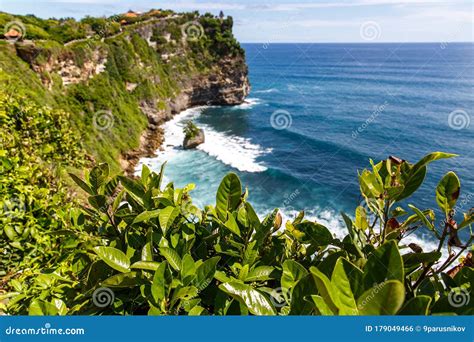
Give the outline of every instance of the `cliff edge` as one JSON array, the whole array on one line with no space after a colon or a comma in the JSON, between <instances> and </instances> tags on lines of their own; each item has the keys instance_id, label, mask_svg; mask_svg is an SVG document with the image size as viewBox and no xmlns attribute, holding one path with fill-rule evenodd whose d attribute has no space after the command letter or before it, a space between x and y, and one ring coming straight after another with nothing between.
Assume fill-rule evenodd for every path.
<instances>
[{"instance_id":1,"label":"cliff edge","mask_svg":"<svg viewBox=\"0 0 474 342\"><path fill-rule=\"evenodd\" d=\"M49 36L41 37L29 37L27 32L19 39L12 41L5 37L0 46L0 68L18 71L20 77L8 81L28 90L42 104L63 109L72 114L73 124L81 134L86 152L94 159L131 172L140 157L153 155L162 143L163 135L161 124L181 111L191 107L203 105L235 105L243 102L250 89L244 51L232 34L233 21L231 17L218 17L208 14L152 11L132 17L116 16L109 18L87 18L79 22L70 23L71 19L44 21L42 28ZM68 36L55 34L54 25L61 27L62 32L69 32L64 28L70 24L80 33ZM17 22L31 20L26 16L9 16Z\"/></svg>"}]
</instances>

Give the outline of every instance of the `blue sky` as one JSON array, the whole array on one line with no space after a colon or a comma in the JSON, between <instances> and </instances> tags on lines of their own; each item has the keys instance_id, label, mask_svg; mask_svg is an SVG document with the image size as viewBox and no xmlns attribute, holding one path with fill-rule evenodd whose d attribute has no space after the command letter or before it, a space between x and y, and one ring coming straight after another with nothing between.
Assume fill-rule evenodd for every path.
<instances>
[{"instance_id":1,"label":"blue sky","mask_svg":"<svg viewBox=\"0 0 474 342\"><path fill-rule=\"evenodd\" d=\"M448 1L426 0L356 0L352 1L338 0L294 0L282 0L194 1L190 0L166 1L139 0L131 1L94 0L0 0L0 10L18 14L34 14L41 17L71 17L80 18L86 15L106 16L126 11L130 9L142 11L152 8L167 8L179 11L198 11L217 13L222 9L225 14L234 16L235 26L234 31L238 39L243 42L414 42L436 41L440 42L473 41L474 32L473 23L473 1L454 0Z\"/></svg>"}]
</instances>

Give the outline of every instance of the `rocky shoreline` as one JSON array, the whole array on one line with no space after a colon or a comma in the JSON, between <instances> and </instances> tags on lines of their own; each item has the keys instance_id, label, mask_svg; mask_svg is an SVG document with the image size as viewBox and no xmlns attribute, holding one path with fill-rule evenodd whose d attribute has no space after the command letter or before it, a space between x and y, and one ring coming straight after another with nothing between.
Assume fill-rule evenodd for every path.
<instances>
[{"instance_id":1,"label":"rocky shoreline","mask_svg":"<svg viewBox=\"0 0 474 342\"><path fill-rule=\"evenodd\" d=\"M207 74L196 76L184 82L181 86L181 91L174 99L170 99L165 110L159 111L155 109L154 104L146 103L141 103L141 110L147 115L148 121L148 127L143 133L140 139L140 147L122 154L119 163L127 175L131 176L135 173L135 168L141 158L146 157L153 157L163 144L164 138L164 132L161 126L178 114L183 111L194 107L208 105L231 106L241 104L244 102L250 91L250 85L248 77L248 69L243 57L238 57L228 58L223 60Z\"/></svg>"}]
</instances>

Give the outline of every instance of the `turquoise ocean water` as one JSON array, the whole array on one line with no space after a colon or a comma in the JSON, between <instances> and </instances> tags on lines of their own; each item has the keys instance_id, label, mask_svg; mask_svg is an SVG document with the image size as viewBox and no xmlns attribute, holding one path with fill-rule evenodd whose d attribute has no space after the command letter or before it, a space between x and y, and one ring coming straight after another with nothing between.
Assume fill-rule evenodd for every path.
<instances>
[{"instance_id":1,"label":"turquoise ocean water","mask_svg":"<svg viewBox=\"0 0 474 342\"><path fill-rule=\"evenodd\" d=\"M192 194L195 202L202 205L215 203L215 194L220 181L227 172L237 172L250 192L249 199L261 215L278 206L288 218L303 208L309 216L326 224L338 235L344 232L340 219L339 211L352 213L361 200L358 189L357 171L369 166L369 157L377 161L392 155L414 162L430 151L443 151L460 154L459 158L431 163L426 181L412 201L420 208L436 206L434 189L444 172L452 170L459 174L462 184L461 200L466 210L474 205L474 44L435 44L244 44L246 53L252 90L246 103L233 107L203 107L187 110L165 124L166 137L163 151L155 158L141 160L156 170L163 161L168 161L166 177L180 187L192 181L197 186ZM206 142L195 151L181 150L183 121L193 119L206 132ZM429 237L419 234L428 244Z\"/></svg>"}]
</instances>

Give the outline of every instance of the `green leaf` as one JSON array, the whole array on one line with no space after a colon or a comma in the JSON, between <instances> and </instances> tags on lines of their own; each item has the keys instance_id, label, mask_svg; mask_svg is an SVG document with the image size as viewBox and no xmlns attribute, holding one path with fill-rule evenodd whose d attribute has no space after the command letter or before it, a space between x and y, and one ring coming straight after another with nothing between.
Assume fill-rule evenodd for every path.
<instances>
[{"instance_id":1,"label":"green leaf","mask_svg":"<svg viewBox=\"0 0 474 342\"><path fill-rule=\"evenodd\" d=\"M126 273L122 273L114 275L101 282L101 286L111 287L128 288L138 286L142 284L142 280L137 272L128 272Z\"/></svg>"},{"instance_id":2,"label":"green leaf","mask_svg":"<svg viewBox=\"0 0 474 342\"><path fill-rule=\"evenodd\" d=\"M188 313L189 316L199 316L205 314L206 314L206 310L202 307L198 305L194 306Z\"/></svg>"},{"instance_id":3,"label":"green leaf","mask_svg":"<svg viewBox=\"0 0 474 342\"><path fill-rule=\"evenodd\" d=\"M356 298L363 292L364 288L364 274L361 269L356 266L345 258L338 259L341 260L346 274L349 279L350 284L352 292Z\"/></svg>"},{"instance_id":4,"label":"green leaf","mask_svg":"<svg viewBox=\"0 0 474 342\"><path fill-rule=\"evenodd\" d=\"M315 267L311 267L310 270L314 278L319 294L324 300L327 306L334 314L338 314L340 305L338 295L338 289L333 286L328 278L320 271Z\"/></svg>"},{"instance_id":5,"label":"green leaf","mask_svg":"<svg viewBox=\"0 0 474 342\"><path fill-rule=\"evenodd\" d=\"M230 173L225 176L220 185L217 192L216 199L216 211L220 219L224 221L227 219L227 212L230 211L231 212L237 208L240 203L240 198L242 193L242 189L240 180L235 173Z\"/></svg>"},{"instance_id":6,"label":"green leaf","mask_svg":"<svg viewBox=\"0 0 474 342\"><path fill-rule=\"evenodd\" d=\"M266 297L259 291L253 288L249 285L237 282L229 282L229 283L220 284L219 288L233 297L246 306L251 313L255 315L276 315L276 311L272 304L270 300Z\"/></svg>"},{"instance_id":7,"label":"green leaf","mask_svg":"<svg viewBox=\"0 0 474 342\"><path fill-rule=\"evenodd\" d=\"M260 266L256 267L250 271L245 279L246 282L263 281L273 279L271 276L272 272L275 270L274 267L268 266Z\"/></svg>"},{"instance_id":8,"label":"green leaf","mask_svg":"<svg viewBox=\"0 0 474 342\"><path fill-rule=\"evenodd\" d=\"M93 190L97 192L100 187L104 184L107 179L109 175L109 168L108 164L104 163L102 163L92 169L89 174L89 182L91 185Z\"/></svg>"},{"instance_id":9,"label":"green leaf","mask_svg":"<svg viewBox=\"0 0 474 342\"><path fill-rule=\"evenodd\" d=\"M136 216L132 223L133 224L139 223L145 221L147 221L153 218L155 218L159 216L162 209L157 209L155 210L149 211L145 211Z\"/></svg>"},{"instance_id":10,"label":"green leaf","mask_svg":"<svg viewBox=\"0 0 474 342\"><path fill-rule=\"evenodd\" d=\"M434 226L433 225L426 217L422 211L417 208L413 205L409 204L408 206L414 211L421 222L428 228L433 231L435 230Z\"/></svg>"},{"instance_id":11,"label":"green leaf","mask_svg":"<svg viewBox=\"0 0 474 342\"><path fill-rule=\"evenodd\" d=\"M318 290L312 275L308 274L298 281L293 287L291 291L290 315L308 315L312 313L314 309L314 304L306 300L309 296L318 294ZM285 294L285 292L282 293Z\"/></svg>"},{"instance_id":12,"label":"green leaf","mask_svg":"<svg viewBox=\"0 0 474 342\"><path fill-rule=\"evenodd\" d=\"M171 266L171 267L177 271L180 271L181 267L182 261L179 255L174 249L165 247L160 247L159 250L162 256L165 257L168 262Z\"/></svg>"},{"instance_id":13,"label":"green leaf","mask_svg":"<svg viewBox=\"0 0 474 342\"><path fill-rule=\"evenodd\" d=\"M312 300L313 300L316 307L317 311L319 311L319 314L325 316L333 316L334 314L332 310L330 308L326 303L322 297L317 295L311 295Z\"/></svg>"},{"instance_id":14,"label":"green leaf","mask_svg":"<svg viewBox=\"0 0 474 342\"><path fill-rule=\"evenodd\" d=\"M89 203L96 209L102 212L106 212L107 210L107 204L106 197L103 195L93 195L95 196L90 196L88 199Z\"/></svg>"},{"instance_id":15,"label":"green leaf","mask_svg":"<svg viewBox=\"0 0 474 342\"><path fill-rule=\"evenodd\" d=\"M40 299L35 298L31 302L28 309L28 315L33 316L49 316L56 315L58 314L58 310L55 305Z\"/></svg>"},{"instance_id":16,"label":"green leaf","mask_svg":"<svg viewBox=\"0 0 474 342\"><path fill-rule=\"evenodd\" d=\"M165 208L160 210L159 217L160 226L163 232L164 235L172 225L179 214L180 212L180 208L178 207L169 206Z\"/></svg>"},{"instance_id":17,"label":"green leaf","mask_svg":"<svg viewBox=\"0 0 474 342\"><path fill-rule=\"evenodd\" d=\"M434 251L436 252L422 253L410 253L403 255L403 259L404 267L409 268L416 265L421 263L425 263L436 262L442 256L442 252L438 252Z\"/></svg>"},{"instance_id":18,"label":"green leaf","mask_svg":"<svg viewBox=\"0 0 474 342\"><path fill-rule=\"evenodd\" d=\"M211 282L215 274L216 270L216 266L220 259L220 257L214 257L209 259L208 259L201 264L196 270L196 277L193 282L194 286L195 286L200 290L202 290L208 286Z\"/></svg>"},{"instance_id":19,"label":"green leaf","mask_svg":"<svg viewBox=\"0 0 474 342\"><path fill-rule=\"evenodd\" d=\"M368 198L378 198L383 191L383 185L379 181L375 174L368 170L364 170L359 176L360 190L363 195Z\"/></svg>"},{"instance_id":20,"label":"green leaf","mask_svg":"<svg viewBox=\"0 0 474 342\"><path fill-rule=\"evenodd\" d=\"M357 300L357 306L361 315L392 315L396 314L403 304L405 296L405 291L403 283L397 280L388 280L373 287L364 292Z\"/></svg>"},{"instance_id":21,"label":"green leaf","mask_svg":"<svg viewBox=\"0 0 474 342\"><path fill-rule=\"evenodd\" d=\"M126 190L130 193L136 196L136 198L143 200L143 198L145 194L145 189L141 183L123 176L119 176L118 178Z\"/></svg>"},{"instance_id":22,"label":"green leaf","mask_svg":"<svg viewBox=\"0 0 474 342\"><path fill-rule=\"evenodd\" d=\"M455 157L458 155L440 152L434 152L427 155L410 168L408 175L404 178L404 185L405 189L395 200L400 201L410 196L417 190L422 183L426 175L427 169L427 165L432 162L437 160Z\"/></svg>"},{"instance_id":23,"label":"green leaf","mask_svg":"<svg viewBox=\"0 0 474 342\"><path fill-rule=\"evenodd\" d=\"M386 280L397 280L403 283L404 277L403 261L398 249L397 244L393 241L389 241L381 246L371 253L364 267L364 279L365 289L371 288L375 284L383 283Z\"/></svg>"},{"instance_id":24,"label":"green leaf","mask_svg":"<svg viewBox=\"0 0 474 342\"><path fill-rule=\"evenodd\" d=\"M472 210L465 214L464 213L464 218L462 222L460 223L458 227L458 231L474 223L474 210Z\"/></svg>"},{"instance_id":25,"label":"green leaf","mask_svg":"<svg viewBox=\"0 0 474 342\"><path fill-rule=\"evenodd\" d=\"M355 227L357 227L359 229L364 231L369 227L367 217L366 211L364 207L360 206L359 205L356 209L355 222Z\"/></svg>"},{"instance_id":26,"label":"green leaf","mask_svg":"<svg viewBox=\"0 0 474 342\"><path fill-rule=\"evenodd\" d=\"M296 225L296 228L305 234L301 241L304 243L309 243L316 246L325 246L329 244L333 241L333 237L329 230L324 226L320 224L312 222L306 221Z\"/></svg>"},{"instance_id":27,"label":"green leaf","mask_svg":"<svg viewBox=\"0 0 474 342\"><path fill-rule=\"evenodd\" d=\"M165 274L167 263L163 261L155 272L151 288L151 292L154 300L158 303L165 298L165 296L166 290L165 292L166 285Z\"/></svg>"},{"instance_id":28,"label":"green leaf","mask_svg":"<svg viewBox=\"0 0 474 342\"><path fill-rule=\"evenodd\" d=\"M343 258L339 258L337 262L331 277L331 283L338 291L339 302L338 306L340 315L355 315L358 313L356 301L351 287L350 278L346 273L343 261Z\"/></svg>"},{"instance_id":29,"label":"green leaf","mask_svg":"<svg viewBox=\"0 0 474 342\"><path fill-rule=\"evenodd\" d=\"M439 207L443 210L445 214L448 214L455 206L460 193L460 182L458 176L453 172L448 172L439 183L436 189L436 200Z\"/></svg>"},{"instance_id":30,"label":"green leaf","mask_svg":"<svg viewBox=\"0 0 474 342\"><path fill-rule=\"evenodd\" d=\"M112 247L106 247L100 246L98 247L94 247L94 251L99 257L102 260L111 267L116 270L122 272L130 272L130 262L126 255L122 251Z\"/></svg>"},{"instance_id":31,"label":"green leaf","mask_svg":"<svg viewBox=\"0 0 474 342\"><path fill-rule=\"evenodd\" d=\"M197 296L199 292L199 291L196 287L192 286L186 286L188 287L183 287L178 289L174 291L170 304L171 307L173 307L175 303L179 300L189 300Z\"/></svg>"},{"instance_id":32,"label":"green leaf","mask_svg":"<svg viewBox=\"0 0 474 342\"><path fill-rule=\"evenodd\" d=\"M398 315L428 315L429 313L429 307L432 299L428 296L423 295L419 295L419 296L412 298L407 302L405 304L397 314Z\"/></svg>"},{"instance_id":33,"label":"green leaf","mask_svg":"<svg viewBox=\"0 0 474 342\"><path fill-rule=\"evenodd\" d=\"M89 194L91 195L95 195L96 193L81 179L77 176L71 173L69 173L70 177L73 179L76 184Z\"/></svg>"},{"instance_id":34,"label":"green leaf","mask_svg":"<svg viewBox=\"0 0 474 342\"><path fill-rule=\"evenodd\" d=\"M196 268L194 260L190 254L186 254L182 259L181 272L181 279L184 283L186 280L186 284L183 285L188 285L188 280L195 275L196 271Z\"/></svg>"},{"instance_id":35,"label":"green leaf","mask_svg":"<svg viewBox=\"0 0 474 342\"><path fill-rule=\"evenodd\" d=\"M293 287L298 281L308 274L308 271L302 265L297 262L290 259L287 259L283 264L283 271L281 279L281 284L283 288L289 289Z\"/></svg>"},{"instance_id":36,"label":"green leaf","mask_svg":"<svg viewBox=\"0 0 474 342\"><path fill-rule=\"evenodd\" d=\"M131 265L131 269L138 269L147 270L156 271L160 265L160 263L159 262L151 261L137 261Z\"/></svg>"},{"instance_id":37,"label":"green leaf","mask_svg":"<svg viewBox=\"0 0 474 342\"><path fill-rule=\"evenodd\" d=\"M233 233L241 237L241 233L237 223L233 215L229 213L228 218L228 220L226 221L224 226L230 230Z\"/></svg>"}]
</instances>

